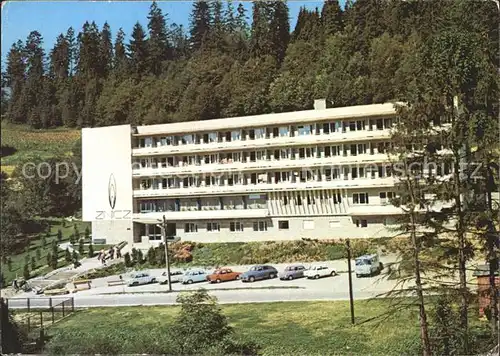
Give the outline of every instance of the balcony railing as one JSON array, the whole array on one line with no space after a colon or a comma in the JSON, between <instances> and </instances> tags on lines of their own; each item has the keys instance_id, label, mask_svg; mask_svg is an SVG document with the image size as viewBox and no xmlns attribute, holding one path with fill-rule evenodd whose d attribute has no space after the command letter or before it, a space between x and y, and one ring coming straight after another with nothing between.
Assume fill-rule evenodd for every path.
<instances>
[{"instance_id":1,"label":"balcony railing","mask_svg":"<svg viewBox=\"0 0 500 356\"><path fill-rule=\"evenodd\" d=\"M174 146L170 145L152 147L132 148L132 155L137 157L142 156L147 156L171 154L223 151L241 149L279 147L284 146L289 147L309 144L340 143L354 141L364 141L378 139L390 138L391 134L388 128L383 130L365 130L352 132L338 133L284 137L262 138L253 140L223 141L220 142L183 144Z\"/></svg>"},{"instance_id":2,"label":"balcony railing","mask_svg":"<svg viewBox=\"0 0 500 356\"><path fill-rule=\"evenodd\" d=\"M132 195L136 198L151 197L161 197L197 195L241 194L260 193L282 191L294 191L316 189L350 189L354 188L393 187L396 181L392 178L372 179L368 178L349 180L343 180L339 179L330 181L323 181L319 182L315 181L292 183L288 182L280 183L268 183L241 185L225 186L207 186L195 187L197 186L169 189L150 189L134 190Z\"/></svg>"},{"instance_id":3,"label":"balcony railing","mask_svg":"<svg viewBox=\"0 0 500 356\"><path fill-rule=\"evenodd\" d=\"M336 156L320 158L301 158L293 159L265 160L242 162L222 163L195 165L191 165L175 167L143 168L137 168L133 169L133 177L145 177L164 176L186 174L220 173L227 172L236 172L258 170L281 170L289 168L301 168L308 167L310 168L328 166L353 165L364 165L388 162L388 155L379 153L377 154L363 154L355 156Z\"/></svg>"}]
</instances>

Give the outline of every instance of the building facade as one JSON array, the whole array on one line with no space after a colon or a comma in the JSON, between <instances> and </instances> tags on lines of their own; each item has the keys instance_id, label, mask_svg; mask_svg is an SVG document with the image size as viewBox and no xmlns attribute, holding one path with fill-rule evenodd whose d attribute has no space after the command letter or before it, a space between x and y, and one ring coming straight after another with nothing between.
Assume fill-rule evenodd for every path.
<instances>
[{"instance_id":1,"label":"building facade","mask_svg":"<svg viewBox=\"0 0 500 356\"><path fill-rule=\"evenodd\" d=\"M393 103L326 109L323 101L316 101L314 110L181 123L132 127L125 125L82 130L83 180L83 218L92 222L93 239L105 239L108 244L123 241L140 245L161 243L161 230L158 225L165 214L168 223L167 234L188 241L211 242L238 242L303 239L366 238L388 236L400 210L392 206L389 201L394 195L395 182L387 156L387 150L391 147L390 130L396 119L396 112Z\"/></svg>"}]
</instances>

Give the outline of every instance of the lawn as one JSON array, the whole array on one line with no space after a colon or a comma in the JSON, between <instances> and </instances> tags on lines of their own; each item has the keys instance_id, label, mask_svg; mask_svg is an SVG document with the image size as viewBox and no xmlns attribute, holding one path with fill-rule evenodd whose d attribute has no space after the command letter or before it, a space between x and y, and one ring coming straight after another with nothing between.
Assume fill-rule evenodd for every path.
<instances>
[{"instance_id":1,"label":"lawn","mask_svg":"<svg viewBox=\"0 0 500 356\"><path fill-rule=\"evenodd\" d=\"M391 308L388 300L376 300L374 301L355 301L355 308L358 323L352 327L350 320L349 303L344 301L326 302L294 302L224 305L222 308L239 338L255 341L262 346L262 355L321 355L360 354L385 355L418 354L419 346L418 311L414 308L407 308L383 321L379 319L368 321L368 319L382 315ZM161 345L169 342L164 336L164 331L178 311L179 307L159 306L157 307L136 307L102 308L83 310L77 312L72 316L48 329L49 335L53 337L47 346L47 350L52 353L77 353L86 354L104 352L115 354L141 353L148 344L154 343L157 351L161 350Z\"/></svg>"},{"instance_id":2,"label":"lawn","mask_svg":"<svg viewBox=\"0 0 500 356\"><path fill-rule=\"evenodd\" d=\"M30 128L24 125L18 125L2 122L1 126L2 132L2 155L1 162L2 170L9 174L17 164L26 160L32 157L39 156L43 158L48 158L60 155L70 154L74 146L80 137L80 131L73 129L62 129L38 130Z\"/></svg>"},{"instance_id":3,"label":"lawn","mask_svg":"<svg viewBox=\"0 0 500 356\"><path fill-rule=\"evenodd\" d=\"M51 219L49 237L44 231L38 234L28 235L23 237L30 240L29 245L25 248L23 252L10 256L12 262L10 271L7 264L2 264L2 272L7 283L9 283L16 277L22 277L26 256L29 256L29 264L31 268L31 257L37 257L36 251L40 249L40 259L36 261L37 270L32 271L31 276L41 275L49 272L53 269L47 266L46 256L52 249L51 245L53 241L57 240L57 232L60 228L63 237L61 241L65 242L70 240L70 236L74 233L75 224L81 236L84 232L87 225L90 229L90 224L80 221L66 222L64 227L61 219ZM65 251L59 250L59 261L58 268L68 264L64 259ZM102 246L95 245L93 250L97 253ZM42 236L45 236L46 244L44 248ZM87 247L84 249L87 251Z\"/></svg>"}]
</instances>

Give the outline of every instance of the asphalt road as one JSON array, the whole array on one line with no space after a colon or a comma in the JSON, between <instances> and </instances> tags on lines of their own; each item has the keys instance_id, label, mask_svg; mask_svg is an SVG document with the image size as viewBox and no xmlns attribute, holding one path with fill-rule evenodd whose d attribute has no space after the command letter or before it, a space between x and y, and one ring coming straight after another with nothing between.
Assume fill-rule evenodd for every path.
<instances>
[{"instance_id":1,"label":"asphalt road","mask_svg":"<svg viewBox=\"0 0 500 356\"><path fill-rule=\"evenodd\" d=\"M290 281L282 281L278 279L259 281L252 283L244 283L240 281L234 281L217 284L211 284L204 282L191 285L173 284L173 293L167 293L168 286L155 284L133 287L122 286L106 287L102 286L64 296L53 298L53 305L62 300L72 296L76 307L102 307L152 305L168 305L175 304L176 299L180 292L205 288L223 304L232 303L276 302L295 301L342 300L349 300L348 283L348 273L342 273L336 276L313 280L303 278ZM386 280L383 276L356 278L353 274L353 290L355 299L365 299L372 298L389 291L395 287L395 281ZM48 298L28 294L23 297L30 296L30 308L48 308ZM26 299L16 298L9 300L9 308L26 308ZM100 280L94 280L99 285L113 277L108 277Z\"/></svg>"}]
</instances>

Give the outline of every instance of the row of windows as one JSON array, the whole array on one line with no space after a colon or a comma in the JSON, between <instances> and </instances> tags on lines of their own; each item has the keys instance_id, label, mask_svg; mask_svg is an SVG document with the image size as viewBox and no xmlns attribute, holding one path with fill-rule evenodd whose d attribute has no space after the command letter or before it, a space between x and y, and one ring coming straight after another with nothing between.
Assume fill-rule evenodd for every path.
<instances>
[{"instance_id":1,"label":"row of windows","mask_svg":"<svg viewBox=\"0 0 500 356\"><path fill-rule=\"evenodd\" d=\"M175 167L196 166L204 164L225 164L264 161L277 160L317 158L341 156L356 156L366 154L374 155L376 153L387 153L392 146L390 142L380 142L376 143L346 144L329 146L315 146L296 148L287 148L271 150L244 151L228 153L216 153L203 155L175 156L165 157L143 158L135 162L134 169L139 168L143 169Z\"/></svg>"},{"instance_id":2,"label":"row of windows","mask_svg":"<svg viewBox=\"0 0 500 356\"><path fill-rule=\"evenodd\" d=\"M265 194L261 195L257 195L224 197L208 198L191 198L163 199L142 201L138 201L138 209L140 213L157 212L193 211L212 210L230 210L253 209L262 209L267 208L267 197Z\"/></svg>"},{"instance_id":3,"label":"row of windows","mask_svg":"<svg viewBox=\"0 0 500 356\"><path fill-rule=\"evenodd\" d=\"M393 119L388 118L386 119L378 119L328 122L320 124L294 125L290 125L268 128L257 128L205 133L139 138L137 144L138 147L152 147L171 146L195 144L208 143L268 139L272 137L289 137L309 135L314 135L351 132L366 130L382 130L391 128L393 124Z\"/></svg>"},{"instance_id":4,"label":"row of windows","mask_svg":"<svg viewBox=\"0 0 500 356\"><path fill-rule=\"evenodd\" d=\"M243 232L245 228L243 223L238 221L234 221L229 223L229 232ZM253 231L267 231L268 226L266 221L256 221L251 224ZM216 222L207 222L206 225L206 232L220 232L221 228L220 223ZM194 223L184 223L184 233L193 233L198 232L198 224ZM288 226L288 221L286 221L287 225Z\"/></svg>"},{"instance_id":5,"label":"row of windows","mask_svg":"<svg viewBox=\"0 0 500 356\"><path fill-rule=\"evenodd\" d=\"M142 190L171 189L197 187L248 185L270 184L277 183L294 183L317 182L339 180L349 180L369 178L373 179L380 178L392 177L393 173L391 167L377 166L376 165L365 167L344 167L342 170L338 168L333 168L313 169L305 171L287 171L260 173L205 175L199 175L183 178L141 179L139 188Z\"/></svg>"}]
</instances>

